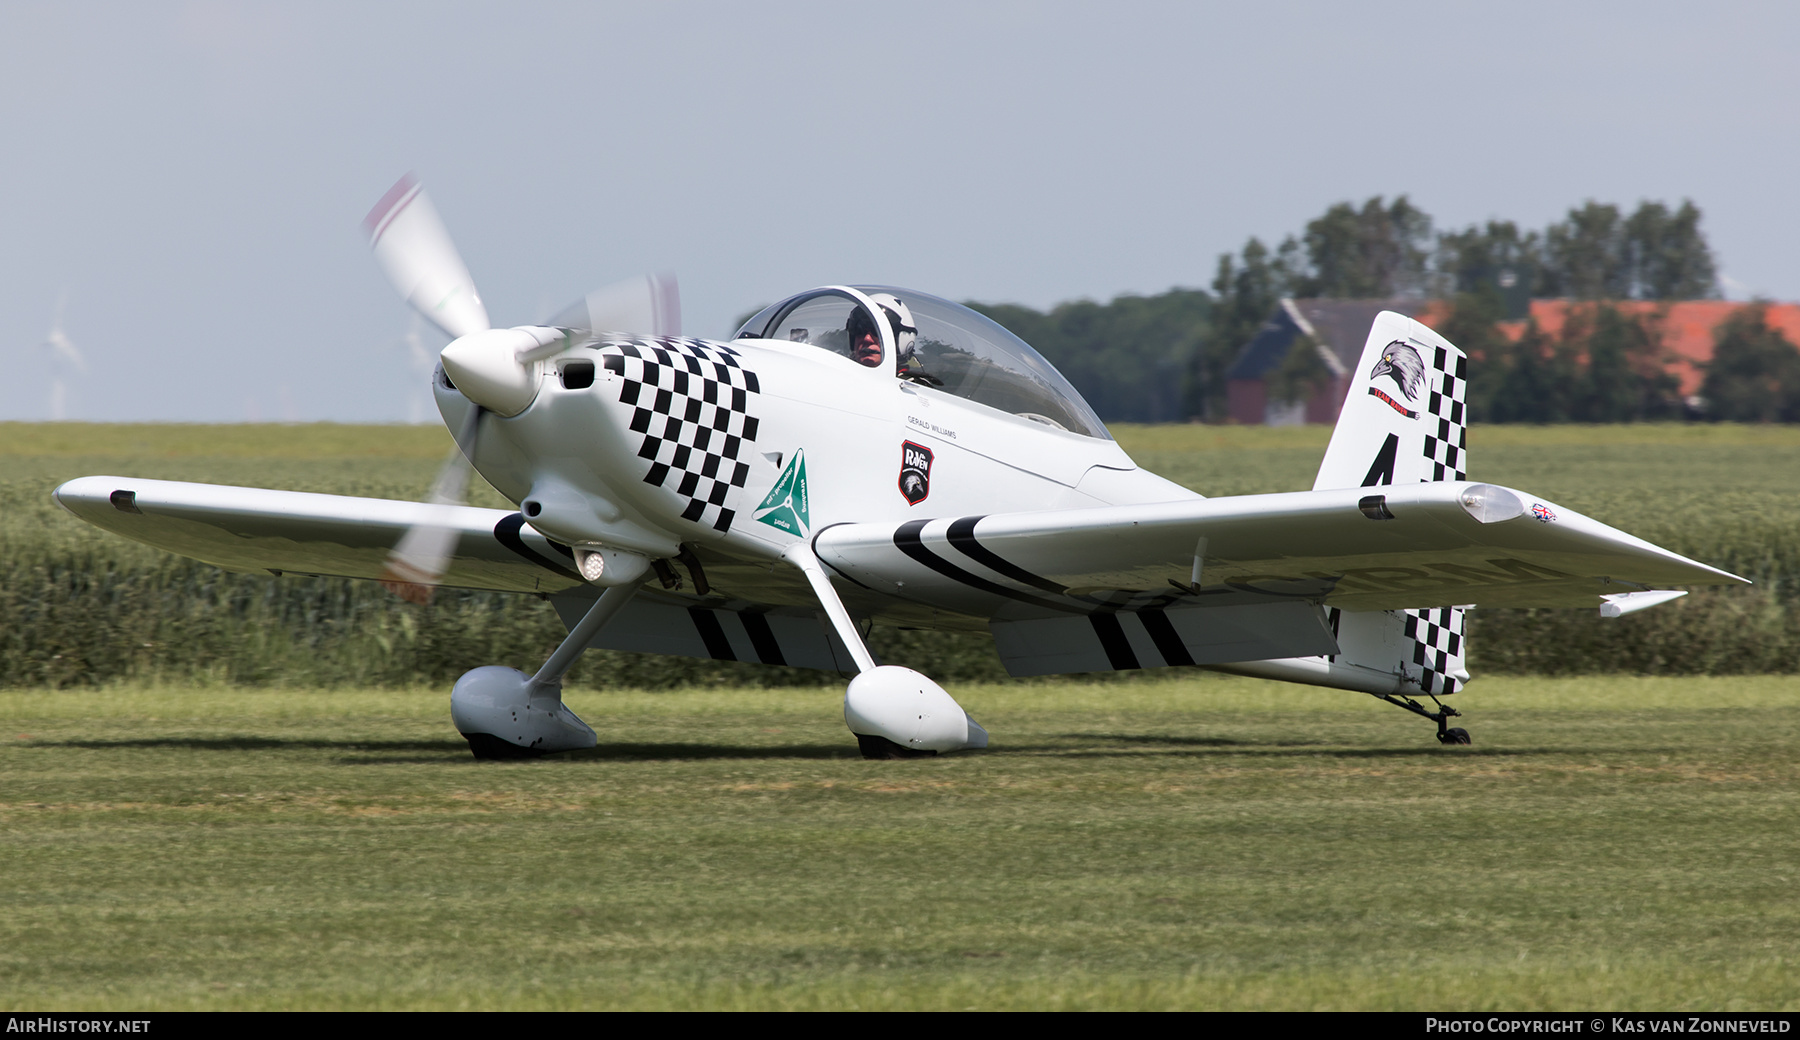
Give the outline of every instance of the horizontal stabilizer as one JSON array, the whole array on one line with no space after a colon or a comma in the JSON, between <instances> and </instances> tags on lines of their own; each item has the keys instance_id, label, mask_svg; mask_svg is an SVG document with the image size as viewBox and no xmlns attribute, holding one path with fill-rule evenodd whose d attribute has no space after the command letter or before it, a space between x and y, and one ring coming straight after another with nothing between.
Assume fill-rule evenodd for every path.
<instances>
[{"instance_id":1,"label":"horizontal stabilizer","mask_svg":"<svg viewBox=\"0 0 1800 1040\"><path fill-rule=\"evenodd\" d=\"M1687 591L1667 590L1655 590L1607 595L1602 597L1600 616L1607 618L1613 618L1661 604L1686 595Z\"/></svg>"}]
</instances>

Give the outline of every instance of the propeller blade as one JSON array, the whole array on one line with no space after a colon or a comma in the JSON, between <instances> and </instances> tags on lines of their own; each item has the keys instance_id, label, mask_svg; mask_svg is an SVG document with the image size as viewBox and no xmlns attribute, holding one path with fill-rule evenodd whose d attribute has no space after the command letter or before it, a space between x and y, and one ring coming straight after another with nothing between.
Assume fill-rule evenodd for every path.
<instances>
[{"instance_id":1,"label":"propeller blade","mask_svg":"<svg viewBox=\"0 0 1800 1040\"><path fill-rule=\"evenodd\" d=\"M675 276L670 273L660 273L631 279L593 291L551 319L549 325L598 332L645 334L661 336L679 336L681 332L679 289Z\"/></svg>"},{"instance_id":2,"label":"propeller blade","mask_svg":"<svg viewBox=\"0 0 1800 1040\"><path fill-rule=\"evenodd\" d=\"M469 273L433 205L417 181L408 175L395 184L370 212L363 222L376 256L394 286L417 311L453 338L490 329L490 321Z\"/></svg>"},{"instance_id":3,"label":"propeller blade","mask_svg":"<svg viewBox=\"0 0 1800 1040\"><path fill-rule=\"evenodd\" d=\"M470 409L451 455L439 472L425 504L426 517L406 533L390 552L380 583L387 589L406 601L422 605L428 603L447 568L456 546L456 532L444 521L449 508L464 504L472 467L468 459L473 456L481 408L476 406Z\"/></svg>"}]
</instances>

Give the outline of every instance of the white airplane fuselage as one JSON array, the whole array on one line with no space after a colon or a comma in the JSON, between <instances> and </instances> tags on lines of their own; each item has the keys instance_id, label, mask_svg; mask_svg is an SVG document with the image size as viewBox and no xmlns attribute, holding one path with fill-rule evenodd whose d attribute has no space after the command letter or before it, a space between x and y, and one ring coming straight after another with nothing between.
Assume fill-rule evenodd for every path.
<instances>
[{"instance_id":1,"label":"white airplane fuselage","mask_svg":"<svg viewBox=\"0 0 1800 1040\"><path fill-rule=\"evenodd\" d=\"M807 344L747 339L728 342L642 337L571 348L537 364L538 391L528 408L511 418L484 414L472 464L494 487L521 507L532 526L575 547L604 546L657 558L675 557L685 547L704 547L733 560L774 562L792 545L833 524L1189 500L1197 494L1138 467L1114 441L1070 432L990 408ZM451 430L461 428L471 403L441 378L434 384L439 409ZM666 393L660 408L641 370L653 364L666 385L672 368L683 371L687 393ZM689 519L697 499L680 487L688 472L707 507L700 519ZM788 510L763 508L773 493L804 475L804 484L781 496ZM744 401L742 411L721 418L722 401L735 389ZM910 461L923 480L908 494L901 481ZM692 448L695 425L709 427L705 449ZM799 586L792 575L769 573L774 584ZM724 379L714 375L720 358L734 361ZM705 491L723 486L722 501L710 501ZM649 481L659 460L670 469ZM705 455L714 455L714 471L705 473Z\"/></svg>"}]
</instances>

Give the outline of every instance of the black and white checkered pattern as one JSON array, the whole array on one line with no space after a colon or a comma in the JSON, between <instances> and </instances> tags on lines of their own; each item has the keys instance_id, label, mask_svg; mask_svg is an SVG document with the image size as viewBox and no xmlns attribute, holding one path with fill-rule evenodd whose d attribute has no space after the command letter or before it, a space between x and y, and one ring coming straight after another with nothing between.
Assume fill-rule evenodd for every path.
<instances>
[{"instance_id":1,"label":"black and white checkered pattern","mask_svg":"<svg viewBox=\"0 0 1800 1040\"><path fill-rule=\"evenodd\" d=\"M1456 693L1462 683L1452 674L1464 672L1464 629L1466 609L1454 607L1404 611L1405 622L1404 633L1413 643L1413 663L1421 669L1418 680L1422 693L1439 696Z\"/></svg>"},{"instance_id":2,"label":"black and white checkered pattern","mask_svg":"<svg viewBox=\"0 0 1800 1040\"><path fill-rule=\"evenodd\" d=\"M679 337L654 337L605 344L601 349L604 368L620 377L620 402L634 409L629 429L644 436L637 456L648 464L643 481L688 499L681 517L721 532L729 531L737 510L737 498L749 475L746 447L756 440L758 419L749 413L750 395L761 392L755 373L741 366L739 353L724 344Z\"/></svg>"},{"instance_id":3,"label":"black and white checkered pattern","mask_svg":"<svg viewBox=\"0 0 1800 1040\"><path fill-rule=\"evenodd\" d=\"M1466 434L1466 357L1457 355L1452 369L1449 351L1441 347L1435 350L1430 375L1433 382L1424 404L1425 415L1434 425L1424 436L1423 453L1429 465L1428 481L1465 480L1467 461ZM1412 662L1420 669L1418 681L1422 693L1440 696L1457 692L1462 682L1453 676L1464 671L1464 638L1466 609L1454 607L1404 610L1404 634L1413 644Z\"/></svg>"},{"instance_id":4,"label":"black and white checkered pattern","mask_svg":"<svg viewBox=\"0 0 1800 1040\"><path fill-rule=\"evenodd\" d=\"M1439 381L1429 392L1425 405L1425 413L1435 424L1435 429L1427 432L1424 441L1424 454L1430 465L1430 481L1463 480L1466 474L1466 357L1456 356L1454 371L1449 370L1448 351L1441 347L1436 349L1431 375Z\"/></svg>"}]
</instances>

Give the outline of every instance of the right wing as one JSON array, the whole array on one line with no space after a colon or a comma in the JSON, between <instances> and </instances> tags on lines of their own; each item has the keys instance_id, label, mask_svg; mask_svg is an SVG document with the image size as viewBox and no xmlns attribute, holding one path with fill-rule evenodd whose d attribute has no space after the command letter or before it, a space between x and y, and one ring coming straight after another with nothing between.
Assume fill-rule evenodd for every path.
<instances>
[{"instance_id":1,"label":"right wing","mask_svg":"<svg viewBox=\"0 0 1800 1040\"><path fill-rule=\"evenodd\" d=\"M826 526L812 543L820 559L855 587L848 593L900 599L987 620L1002 659L1013 675L1314 658L1305 682L1378 692L1405 689L1437 695L1461 683L1461 606L1598 606L1630 593L1656 600L1665 586L1746 584L1744 579L1677 555L1569 510L1493 484L1434 482L1082 509Z\"/></svg>"},{"instance_id":2,"label":"right wing","mask_svg":"<svg viewBox=\"0 0 1800 1040\"><path fill-rule=\"evenodd\" d=\"M822 561L863 587L982 617L1007 619L1129 610L1143 597L1176 595L1196 606L1219 599L1306 600L1350 610L1378 610L1469 605L1519 607L1599 606L1603 595L1673 586L1749 584L1742 578L1673 553L1570 510L1494 484L1438 482L1191 500L1170 503L831 526L820 530L813 543Z\"/></svg>"},{"instance_id":3,"label":"right wing","mask_svg":"<svg viewBox=\"0 0 1800 1040\"><path fill-rule=\"evenodd\" d=\"M381 580L387 577L390 552L411 529L424 523L445 528L454 538L454 549L440 585L510 592L556 592L583 585L568 547L549 540L527 524L521 514L504 510L112 476L89 476L66 482L52 493L58 503L82 520L136 541L235 571L335 576Z\"/></svg>"}]
</instances>

